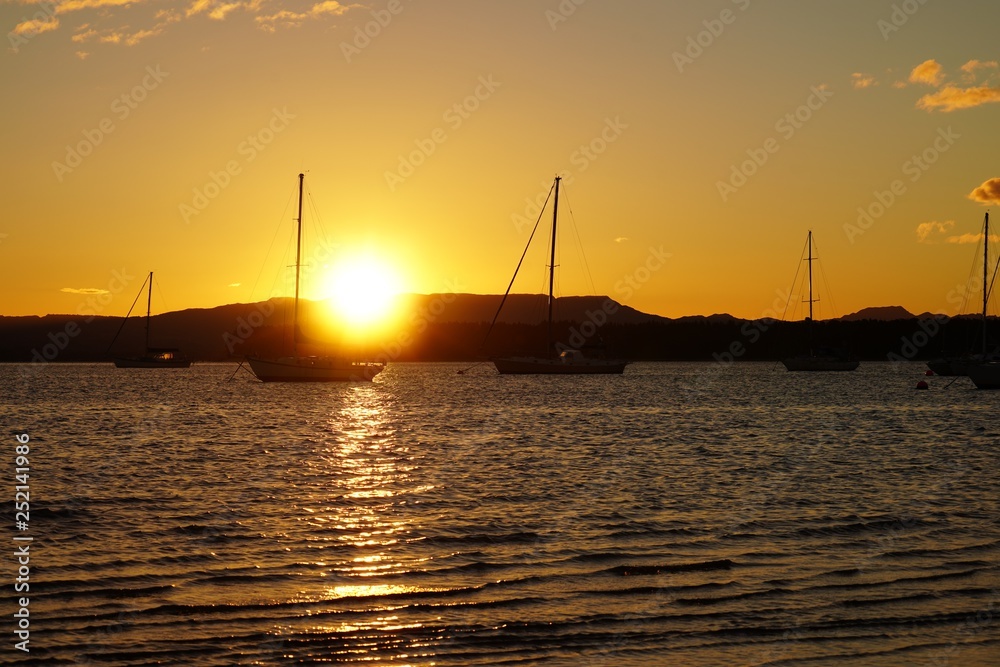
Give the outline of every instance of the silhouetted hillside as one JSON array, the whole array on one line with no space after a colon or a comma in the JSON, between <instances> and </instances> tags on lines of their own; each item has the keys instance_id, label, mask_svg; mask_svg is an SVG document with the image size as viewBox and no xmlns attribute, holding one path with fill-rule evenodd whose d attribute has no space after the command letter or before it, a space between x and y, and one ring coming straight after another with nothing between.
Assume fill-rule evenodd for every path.
<instances>
[{"instance_id":1,"label":"silhouetted hillside","mask_svg":"<svg viewBox=\"0 0 1000 667\"><path fill-rule=\"evenodd\" d=\"M485 335L502 297L495 295L437 294L402 297L402 314L392 330L356 342L327 324L330 315L325 304L303 301L300 334L303 354L317 354L343 351L391 361L475 360L501 354L543 354L546 346L546 296L511 295L489 340ZM670 319L642 313L605 297L565 297L556 300L554 338L559 344L634 360L770 360L808 350L807 327L805 322L747 321L727 315L699 316ZM234 304L208 309L191 309L154 316L151 320L151 347L176 347L196 361L220 361L241 358L248 354L287 354L292 344L290 299L274 299L256 304ZM129 318L111 351L107 350L123 318L52 315L43 317L0 317L0 361L110 361L113 356L131 356L142 351L144 343L144 318ZM814 345L846 348L861 359L911 358L924 360L949 351L960 352L980 346L981 323L975 317L878 320L868 316L818 322L814 326ZM906 310L892 307L859 311L883 317Z\"/></svg>"},{"instance_id":2,"label":"silhouetted hillside","mask_svg":"<svg viewBox=\"0 0 1000 667\"><path fill-rule=\"evenodd\" d=\"M916 317L901 306L888 306L884 307L873 307L865 308L855 313L838 318L843 321L858 321L867 320L888 321L912 319Z\"/></svg>"}]
</instances>

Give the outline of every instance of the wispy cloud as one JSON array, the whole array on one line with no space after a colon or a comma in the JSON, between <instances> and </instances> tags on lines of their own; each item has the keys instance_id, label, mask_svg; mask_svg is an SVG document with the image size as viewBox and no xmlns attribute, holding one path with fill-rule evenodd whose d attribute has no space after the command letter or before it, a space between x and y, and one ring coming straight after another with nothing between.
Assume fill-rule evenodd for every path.
<instances>
[{"instance_id":1,"label":"wispy cloud","mask_svg":"<svg viewBox=\"0 0 1000 667\"><path fill-rule=\"evenodd\" d=\"M996 61L982 61L974 59L967 62L960 68L965 74L966 78L974 81L978 70L989 69L997 69L1000 64Z\"/></svg>"},{"instance_id":2,"label":"wispy cloud","mask_svg":"<svg viewBox=\"0 0 1000 667\"><path fill-rule=\"evenodd\" d=\"M620 243L618 244L624 243L630 240L628 237L618 237L615 239L615 243Z\"/></svg>"},{"instance_id":3,"label":"wispy cloud","mask_svg":"<svg viewBox=\"0 0 1000 667\"><path fill-rule=\"evenodd\" d=\"M863 89L878 85L876 78L873 75L865 73L854 73L851 75L852 79L852 84L855 89Z\"/></svg>"},{"instance_id":4,"label":"wispy cloud","mask_svg":"<svg viewBox=\"0 0 1000 667\"><path fill-rule=\"evenodd\" d=\"M975 201L986 204L995 205L1000 205L1000 178L993 178L986 181L969 194L969 198Z\"/></svg>"},{"instance_id":5,"label":"wispy cloud","mask_svg":"<svg viewBox=\"0 0 1000 667\"><path fill-rule=\"evenodd\" d=\"M982 241L984 235L981 233L974 234L970 233L966 233L959 236L951 236L946 239L946 242L952 244L977 244ZM996 242L1000 237L996 235L990 234L990 242Z\"/></svg>"},{"instance_id":6,"label":"wispy cloud","mask_svg":"<svg viewBox=\"0 0 1000 667\"><path fill-rule=\"evenodd\" d=\"M61 292L73 294L86 295L101 295L111 293L107 290L98 288L75 288L65 287L60 290Z\"/></svg>"},{"instance_id":7,"label":"wispy cloud","mask_svg":"<svg viewBox=\"0 0 1000 667\"><path fill-rule=\"evenodd\" d=\"M917 107L930 111L939 110L945 112L949 112L961 109L973 108L990 103L1000 102L1000 87L992 87L984 86L964 88L948 84L937 92L923 96L917 103Z\"/></svg>"},{"instance_id":8,"label":"wispy cloud","mask_svg":"<svg viewBox=\"0 0 1000 667\"><path fill-rule=\"evenodd\" d=\"M941 222L934 221L922 223L916 228L916 233L919 243L933 243L938 242L933 238L948 233L954 226L955 222L950 220L949 221Z\"/></svg>"},{"instance_id":9,"label":"wispy cloud","mask_svg":"<svg viewBox=\"0 0 1000 667\"><path fill-rule=\"evenodd\" d=\"M23 0L25 4L41 7L45 11L36 13L34 18L25 20L15 26L11 33L21 36L32 36L40 33L58 30L68 20L71 24L71 41L78 43L86 42L132 46L163 33L169 25L184 20L196 20L200 17L222 22L235 12L243 12L253 15L255 24L264 31L271 32L284 28L296 28L309 21L338 16L363 5L342 3L336 0L323 0L304 5L300 0L164 0L155 3L150 0ZM77 55L82 58L89 54L80 50ZM77 20L69 21L68 15L73 15ZM159 7L152 12L154 4Z\"/></svg>"},{"instance_id":10,"label":"wispy cloud","mask_svg":"<svg viewBox=\"0 0 1000 667\"><path fill-rule=\"evenodd\" d=\"M928 59L913 68L905 80L893 76L891 70L888 74L892 80L891 87L895 89L903 89L913 85L933 87L937 90L922 95L916 102L916 107L931 112L949 112L976 107L991 103L1000 102L1000 87L994 78L1000 70L1000 62L971 59L959 67L959 75L950 80L942 64L934 59ZM852 84L855 89L865 89L880 85L877 76L865 73L852 73Z\"/></svg>"},{"instance_id":11,"label":"wispy cloud","mask_svg":"<svg viewBox=\"0 0 1000 667\"><path fill-rule=\"evenodd\" d=\"M344 5L334 0L327 0L314 5L304 12L298 12L287 10L282 10L268 15L256 16L255 20L259 27L268 32L274 32L279 28L293 28L298 27L307 20L314 19L328 15L338 16L359 5Z\"/></svg>"}]
</instances>

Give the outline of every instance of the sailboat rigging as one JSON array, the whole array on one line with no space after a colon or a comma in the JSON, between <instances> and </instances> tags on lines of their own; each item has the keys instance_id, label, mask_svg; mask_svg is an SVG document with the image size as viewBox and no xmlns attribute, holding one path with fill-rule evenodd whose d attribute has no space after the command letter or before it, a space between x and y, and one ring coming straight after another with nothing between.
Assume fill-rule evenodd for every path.
<instances>
[{"instance_id":1,"label":"sailboat rigging","mask_svg":"<svg viewBox=\"0 0 1000 667\"><path fill-rule=\"evenodd\" d=\"M809 315L807 321L808 332L809 354L783 359L782 362L788 371L852 371L858 368L859 364L857 360L851 359L841 351L815 347L814 334L814 303L819 300L814 298L813 283L813 263L816 259L813 255L813 234L811 230L807 234L808 266Z\"/></svg>"},{"instance_id":2,"label":"sailboat rigging","mask_svg":"<svg viewBox=\"0 0 1000 667\"><path fill-rule=\"evenodd\" d=\"M981 340L981 352L977 354L967 354L963 356L948 357L932 360L927 363L928 368L938 375L945 376L963 376L968 375L969 367L989 361L996 361L996 357L992 358L988 351L987 324L988 319L989 281L989 211L985 215L983 230L983 299L981 319L982 325Z\"/></svg>"},{"instance_id":3,"label":"sailboat rigging","mask_svg":"<svg viewBox=\"0 0 1000 667\"><path fill-rule=\"evenodd\" d=\"M151 310L151 302L153 279L153 274L151 270L142 288L146 288L148 283L147 310L145 325L145 334L144 353L137 357L117 357L113 360L116 367L121 368L188 368L192 362L181 355L179 350L172 348L155 348L150 346ZM108 353L114 345L132 311L131 307L118 331L107 348ZM135 301L143 294L141 287ZM136 306L134 301L132 307Z\"/></svg>"},{"instance_id":4,"label":"sailboat rigging","mask_svg":"<svg viewBox=\"0 0 1000 667\"><path fill-rule=\"evenodd\" d=\"M301 269L303 192L304 174L299 173L298 178L298 202L295 273L295 292L293 316L293 346L292 355L274 358L250 356L247 360L254 375L263 382L333 382L370 381L384 369L384 364L379 363L355 361L346 358L326 356L308 356L299 354L300 338L299 324L300 278Z\"/></svg>"},{"instance_id":5,"label":"sailboat rigging","mask_svg":"<svg viewBox=\"0 0 1000 667\"><path fill-rule=\"evenodd\" d=\"M554 311L554 281L556 262L556 247L561 177L557 176L554 182L553 214L551 232L551 252L549 264L547 310L546 349L544 357L520 357L496 358L492 360L499 374L506 375L551 374L623 374L627 361L585 357L580 349L564 349L557 355L553 331ZM495 323L506 299L506 293L493 321ZM514 280L513 277L507 291L508 295ZM521 265L520 261L514 275L514 279Z\"/></svg>"}]
</instances>

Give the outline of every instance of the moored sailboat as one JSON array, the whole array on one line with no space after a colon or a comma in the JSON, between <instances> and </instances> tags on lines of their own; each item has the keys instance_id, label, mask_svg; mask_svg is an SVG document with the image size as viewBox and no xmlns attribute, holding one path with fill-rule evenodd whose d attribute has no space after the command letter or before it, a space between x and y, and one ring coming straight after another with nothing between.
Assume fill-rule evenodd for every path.
<instances>
[{"instance_id":1,"label":"moored sailboat","mask_svg":"<svg viewBox=\"0 0 1000 667\"><path fill-rule=\"evenodd\" d=\"M807 260L808 264L809 315L807 320L808 332L809 354L783 359L782 362L788 371L853 371L859 367L860 363L842 351L815 347L814 338L814 331L813 304L819 300L814 298L813 289L813 244L812 231L810 230L807 237L808 256Z\"/></svg>"},{"instance_id":2,"label":"moored sailboat","mask_svg":"<svg viewBox=\"0 0 1000 667\"><path fill-rule=\"evenodd\" d=\"M554 197L551 236L551 255L549 265L549 275L546 355L541 357L524 356L520 357L496 358L492 360L499 374L504 375L529 375L542 374L549 375L622 374L628 362L623 360L585 357L581 350L565 348L556 355L556 346L553 336L554 283L558 214L561 177L556 176L554 183Z\"/></svg>"},{"instance_id":3,"label":"moored sailboat","mask_svg":"<svg viewBox=\"0 0 1000 667\"><path fill-rule=\"evenodd\" d=\"M143 287L148 283L147 310L145 328L145 335L144 354L134 357L116 357L112 360L117 368L188 368L192 364L191 360L184 357L177 348L150 347L151 301L153 278L153 274L151 270ZM131 308L126 317L108 348L108 352L113 347L131 312ZM142 287L136 298L142 295Z\"/></svg>"},{"instance_id":4,"label":"moored sailboat","mask_svg":"<svg viewBox=\"0 0 1000 667\"><path fill-rule=\"evenodd\" d=\"M998 360L995 354L991 355L988 350L987 324L988 320L989 284L989 212L985 213L983 232L983 286L982 323L982 344L980 353L946 357L932 360L927 363L928 368L936 374L943 376L971 376L970 371L972 367ZM983 377L983 371L977 371L977 376Z\"/></svg>"},{"instance_id":5,"label":"moored sailboat","mask_svg":"<svg viewBox=\"0 0 1000 667\"><path fill-rule=\"evenodd\" d=\"M254 375L263 382L337 382L370 381L384 369L384 364L371 362L356 361L341 357L300 355L299 350L299 315L302 231L303 185L305 175L300 173L298 177L298 207L297 226L295 292L292 334L293 338L292 355L271 358L255 356L248 357L247 361Z\"/></svg>"}]
</instances>

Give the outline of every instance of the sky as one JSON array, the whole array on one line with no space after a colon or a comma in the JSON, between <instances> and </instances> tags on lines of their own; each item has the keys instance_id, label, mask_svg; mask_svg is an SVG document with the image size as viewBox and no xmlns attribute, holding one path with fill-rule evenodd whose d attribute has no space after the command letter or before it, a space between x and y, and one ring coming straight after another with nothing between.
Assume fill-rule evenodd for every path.
<instances>
[{"instance_id":1,"label":"sky","mask_svg":"<svg viewBox=\"0 0 1000 667\"><path fill-rule=\"evenodd\" d=\"M836 317L869 306L901 305L912 312L958 313L956 292L970 276L986 210L1000 200L1000 50L996 38L1000 5L992 0L689 1L645 0L375 0L367 4L282 0L218 1L208 0L0 0L0 21L8 35L0 66L6 101L0 132L5 158L0 166L4 211L0 227L0 315L78 313L88 302L99 314L125 315L149 271L155 271L154 312L261 300L288 291L297 175L305 172L307 297L327 296L339 267L355 263L354 290L363 296L371 275L404 292L503 293L556 175L562 175L557 292L561 295L605 294L638 310L670 317L726 312L746 319L772 315L787 302L809 230L813 231L822 272L817 317ZM544 291L546 217L513 291Z\"/></svg>"}]
</instances>

